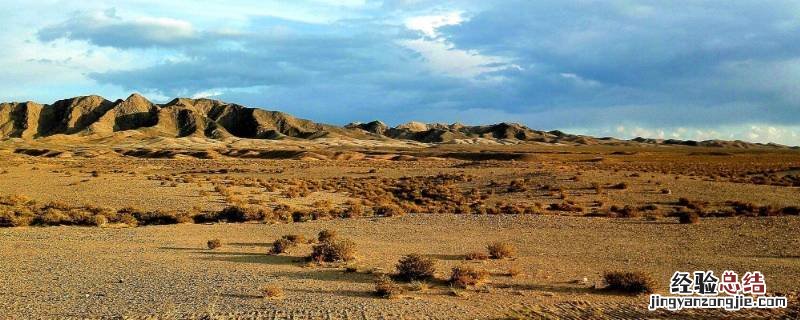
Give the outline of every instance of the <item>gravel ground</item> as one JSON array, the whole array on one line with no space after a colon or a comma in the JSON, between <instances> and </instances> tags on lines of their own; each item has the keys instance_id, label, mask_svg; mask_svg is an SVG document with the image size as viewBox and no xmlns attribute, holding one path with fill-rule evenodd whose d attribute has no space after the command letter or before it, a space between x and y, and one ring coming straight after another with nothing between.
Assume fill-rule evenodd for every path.
<instances>
[{"instance_id":1,"label":"gravel ground","mask_svg":"<svg viewBox=\"0 0 800 320\"><path fill-rule=\"evenodd\" d=\"M0 229L0 318L198 318L210 316L224 318L305 319L486 319L514 316L525 317L590 318L675 317L668 313L646 313L647 298L612 294L591 289L605 270L642 271L651 274L658 284L655 292L666 293L670 275L676 270L761 271L767 276L768 292L798 291L800 274L800 219L793 217L705 219L698 225L680 225L669 219L655 221L553 216L492 216L414 215L398 218L354 219L285 224L244 224L180 225L131 228L33 227ZM426 292L411 292L398 299L382 299L371 296L375 273L391 272L398 258L413 251L437 258L438 278L446 278L450 267L463 263L474 264L491 272L491 282L483 288L467 290L457 298L446 285L434 283ZM284 234L301 234L311 238L321 229L331 229L358 243L357 273L347 273L340 267L305 266L301 259L310 253L310 245L301 245L283 256L266 255L270 243ZM512 242L520 248L517 259L477 262L462 262L463 253L483 249L488 242L501 240ZM749 317L778 316L767 312L741 313L682 313L681 317ZM259 288L270 284L284 289L283 299L263 299ZM220 238L224 246L215 250L205 249L206 240ZM514 278L503 274L513 265L523 272Z\"/></svg>"}]
</instances>

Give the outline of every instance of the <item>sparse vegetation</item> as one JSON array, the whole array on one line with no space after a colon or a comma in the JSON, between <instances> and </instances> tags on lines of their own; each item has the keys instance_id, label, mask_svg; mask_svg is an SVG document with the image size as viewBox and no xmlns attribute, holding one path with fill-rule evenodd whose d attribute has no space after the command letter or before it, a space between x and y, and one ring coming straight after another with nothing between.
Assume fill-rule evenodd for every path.
<instances>
[{"instance_id":1,"label":"sparse vegetation","mask_svg":"<svg viewBox=\"0 0 800 320\"><path fill-rule=\"evenodd\" d=\"M304 237L300 235L284 235L279 239L275 240L272 245L270 252L272 254L277 254L286 253L290 249L305 241Z\"/></svg>"},{"instance_id":2,"label":"sparse vegetation","mask_svg":"<svg viewBox=\"0 0 800 320\"><path fill-rule=\"evenodd\" d=\"M522 269L515 265L511 265L507 270L506 275L510 277L516 277L522 274Z\"/></svg>"},{"instance_id":3,"label":"sparse vegetation","mask_svg":"<svg viewBox=\"0 0 800 320\"><path fill-rule=\"evenodd\" d=\"M406 282L421 280L428 280L433 278L436 270L435 266L435 262L433 259L417 254L410 254L401 258L396 265L397 274L397 278L403 281L408 281Z\"/></svg>"},{"instance_id":4,"label":"sparse vegetation","mask_svg":"<svg viewBox=\"0 0 800 320\"><path fill-rule=\"evenodd\" d=\"M311 260L319 263L326 262L346 262L354 260L356 252L354 242L348 239L338 239L330 241L322 242L312 247Z\"/></svg>"},{"instance_id":5,"label":"sparse vegetation","mask_svg":"<svg viewBox=\"0 0 800 320\"><path fill-rule=\"evenodd\" d=\"M606 272L603 277L603 279L607 286L606 288L610 290L633 294L644 294L653 292L654 282L648 275L640 272Z\"/></svg>"},{"instance_id":6,"label":"sparse vegetation","mask_svg":"<svg viewBox=\"0 0 800 320\"><path fill-rule=\"evenodd\" d=\"M471 286L476 286L481 284L488 278L488 273L484 270L475 268L475 267L467 265L462 265L453 268L449 280L450 284L457 287L464 288Z\"/></svg>"},{"instance_id":7,"label":"sparse vegetation","mask_svg":"<svg viewBox=\"0 0 800 320\"><path fill-rule=\"evenodd\" d=\"M262 296L266 299L279 299L284 297L284 290L281 288L277 286L271 285L267 285L262 288Z\"/></svg>"},{"instance_id":8,"label":"sparse vegetation","mask_svg":"<svg viewBox=\"0 0 800 320\"><path fill-rule=\"evenodd\" d=\"M697 213L693 212L685 212L683 211L678 213L679 222L682 224L694 224L699 222L699 216Z\"/></svg>"},{"instance_id":9,"label":"sparse vegetation","mask_svg":"<svg viewBox=\"0 0 800 320\"><path fill-rule=\"evenodd\" d=\"M317 239L320 242L328 242L334 240L337 236L337 232L333 230L330 230L326 229L319 232Z\"/></svg>"},{"instance_id":10,"label":"sparse vegetation","mask_svg":"<svg viewBox=\"0 0 800 320\"><path fill-rule=\"evenodd\" d=\"M489 255L492 259L498 259L511 258L517 255L517 249L513 244L505 242L496 242L488 245L487 248Z\"/></svg>"},{"instance_id":11,"label":"sparse vegetation","mask_svg":"<svg viewBox=\"0 0 800 320\"><path fill-rule=\"evenodd\" d=\"M378 278L375 283L375 295L379 297L389 299L397 297L403 293L403 289L397 284L389 277L384 275Z\"/></svg>"},{"instance_id":12,"label":"sparse vegetation","mask_svg":"<svg viewBox=\"0 0 800 320\"><path fill-rule=\"evenodd\" d=\"M474 251L469 253L465 255L465 259L468 260L485 260L489 259L489 255L486 253L478 251Z\"/></svg>"},{"instance_id":13,"label":"sparse vegetation","mask_svg":"<svg viewBox=\"0 0 800 320\"><path fill-rule=\"evenodd\" d=\"M207 240L207 248L213 250L219 248L222 246L221 240L217 239Z\"/></svg>"}]
</instances>

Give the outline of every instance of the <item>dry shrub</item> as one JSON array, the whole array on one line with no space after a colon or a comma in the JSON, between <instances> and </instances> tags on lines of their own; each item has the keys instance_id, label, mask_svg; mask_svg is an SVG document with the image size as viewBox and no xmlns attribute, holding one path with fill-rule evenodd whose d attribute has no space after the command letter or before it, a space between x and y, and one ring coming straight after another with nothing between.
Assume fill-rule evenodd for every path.
<instances>
[{"instance_id":1,"label":"dry shrub","mask_svg":"<svg viewBox=\"0 0 800 320\"><path fill-rule=\"evenodd\" d=\"M476 286L482 283L487 279L488 273L484 270L475 268L475 267L467 265L461 265L453 268L449 281L451 285L458 287L465 288L469 286Z\"/></svg>"},{"instance_id":2,"label":"dry shrub","mask_svg":"<svg viewBox=\"0 0 800 320\"><path fill-rule=\"evenodd\" d=\"M140 225L164 225L190 222L193 220L186 214L181 212L167 211L155 210L157 211L135 211L131 213L136 219Z\"/></svg>"},{"instance_id":3,"label":"dry shrub","mask_svg":"<svg viewBox=\"0 0 800 320\"><path fill-rule=\"evenodd\" d=\"M284 296L284 292L282 288L276 286L270 285L269 285L262 288L262 296L266 299L278 299L283 297Z\"/></svg>"},{"instance_id":4,"label":"dry shrub","mask_svg":"<svg viewBox=\"0 0 800 320\"><path fill-rule=\"evenodd\" d=\"M639 210L644 211L655 211L659 209L658 205L654 204L649 204L639 207Z\"/></svg>"},{"instance_id":5,"label":"dry shrub","mask_svg":"<svg viewBox=\"0 0 800 320\"><path fill-rule=\"evenodd\" d=\"M262 220L266 216L266 212L262 209L254 206L233 205L225 208L216 215L214 220L217 221L238 222L242 222L258 220Z\"/></svg>"},{"instance_id":6,"label":"dry shrub","mask_svg":"<svg viewBox=\"0 0 800 320\"><path fill-rule=\"evenodd\" d=\"M395 204L388 203L384 203L374 208L375 215L383 216L387 217L400 216L404 215L405 213L401 207Z\"/></svg>"},{"instance_id":7,"label":"dry shrub","mask_svg":"<svg viewBox=\"0 0 800 320\"><path fill-rule=\"evenodd\" d=\"M699 216L697 213L693 212L682 212L684 211L677 213L679 220L680 224L694 224L699 222Z\"/></svg>"},{"instance_id":8,"label":"dry shrub","mask_svg":"<svg viewBox=\"0 0 800 320\"><path fill-rule=\"evenodd\" d=\"M577 212L582 212L585 210L582 207L577 205L571 204L567 202L564 202L560 203L553 203L549 205L548 210L555 211Z\"/></svg>"},{"instance_id":9,"label":"dry shrub","mask_svg":"<svg viewBox=\"0 0 800 320\"><path fill-rule=\"evenodd\" d=\"M435 271L435 262L433 259L417 254L409 254L409 255L402 257L396 265L397 277L400 280L408 282L418 280L428 280L433 278Z\"/></svg>"},{"instance_id":10,"label":"dry shrub","mask_svg":"<svg viewBox=\"0 0 800 320\"><path fill-rule=\"evenodd\" d=\"M622 182L615 184L608 187L608 188L612 189L623 190L627 189L629 187L627 183L625 182Z\"/></svg>"},{"instance_id":11,"label":"dry shrub","mask_svg":"<svg viewBox=\"0 0 800 320\"><path fill-rule=\"evenodd\" d=\"M781 211L782 214L787 215L800 215L800 207L796 206L787 206L789 207L784 207Z\"/></svg>"},{"instance_id":12,"label":"dry shrub","mask_svg":"<svg viewBox=\"0 0 800 320\"><path fill-rule=\"evenodd\" d=\"M474 251L469 253L465 255L465 259L468 260L485 260L489 259L489 257L486 253L478 251Z\"/></svg>"},{"instance_id":13,"label":"dry shrub","mask_svg":"<svg viewBox=\"0 0 800 320\"><path fill-rule=\"evenodd\" d=\"M222 245L221 241L218 239L207 240L207 247L212 250L216 249L221 247Z\"/></svg>"},{"instance_id":14,"label":"dry shrub","mask_svg":"<svg viewBox=\"0 0 800 320\"><path fill-rule=\"evenodd\" d=\"M487 247L490 258L496 259L511 258L515 256L517 252L517 248L512 244L504 242L496 242L488 245Z\"/></svg>"},{"instance_id":15,"label":"dry shrub","mask_svg":"<svg viewBox=\"0 0 800 320\"><path fill-rule=\"evenodd\" d=\"M606 289L627 293L636 294L644 294L653 292L654 282L648 275L640 272L606 272L603 277L604 281L607 285Z\"/></svg>"},{"instance_id":16,"label":"dry shrub","mask_svg":"<svg viewBox=\"0 0 800 320\"><path fill-rule=\"evenodd\" d=\"M355 260L355 244L353 241L346 239L337 239L331 241L323 242L312 247L311 260L321 263L322 262L345 262Z\"/></svg>"},{"instance_id":17,"label":"dry shrub","mask_svg":"<svg viewBox=\"0 0 800 320\"><path fill-rule=\"evenodd\" d=\"M378 278L375 283L375 295L379 297L388 299L395 298L403 293L403 289L388 277L384 275Z\"/></svg>"},{"instance_id":18,"label":"dry shrub","mask_svg":"<svg viewBox=\"0 0 800 320\"><path fill-rule=\"evenodd\" d=\"M312 220L313 217L311 213L307 211L303 210L297 210L292 213L292 221L295 222L306 222Z\"/></svg>"},{"instance_id":19,"label":"dry shrub","mask_svg":"<svg viewBox=\"0 0 800 320\"><path fill-rule=\"evenodd\" d=\"M337 232L333 230L326 229L319 232L317 240L320 242L327 242L333 240L337 237Z\"/></svg>"},{"instance_id":20,"label":"dry shrub","mask_svg":"<svg viewBox=\"0 0 800 320\"><path fill-rule=\"evenodd\" d=\"M0 227L12 227L27 226L31 224L34 219L34 215L32 211L28 210L10 209L0 208Z\"/></svg>"},{"instance_id":21,"label":"dry shrub","mask_svg":"<svg viewBox=\"0 0 800 320\"><path fill-rule=\"evenodd\" d=\"M632 206L628 205L625 206L621 208L615 205L614 205L609 208L609 212L610 211L617 214L617 217L624 218L632 218L639 217L642 215L641 214L638 209Z\"/></svg>"},{"instance_id":22,"label":"dry shrub","mask_svg":"<svg viewBox=\"0 0 800 320\"><path fill-rule=\"evenodd\" d=\"M343 218L353 218L360 217L364 215L364 207L361 203L353 201L349 205L343 212L342 215Z\"/></svg>"},{"instance_id":23,"label":"dry shrub","mask_svg":"<svg viewBox=\"0 0 800 320\"><path fill-rule=\"evenodd\" d=\"M296 247L298 243L295 239L287 238L287 236L284 236L272 243L272 249L270 249L270 253L274 254L278 254L285 253L290 249Z\"/></svg>"},{"instance_id":24,"label":"dry shrub","mask_svg":"<svg viewBox=\"0 0 800 320\"><path fill-rule=\"evenodd\" d=\"M704 207L708 204L707 202L695 201L690 200L686 198L679 198L677 204L699 212L701 212L706 208Z\"/></svg>"}]
</instances>

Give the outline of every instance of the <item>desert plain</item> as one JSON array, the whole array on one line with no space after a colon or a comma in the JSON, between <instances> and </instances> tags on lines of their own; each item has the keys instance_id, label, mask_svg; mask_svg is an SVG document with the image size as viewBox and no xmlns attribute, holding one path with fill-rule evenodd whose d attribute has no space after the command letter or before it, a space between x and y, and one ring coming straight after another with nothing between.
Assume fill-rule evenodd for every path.
<instances>
[{"instance_id":1,"label":"desert plain","mask_svg":"<svg viewBox=\"0 0 800 320\"><path fill-rule=\"evenodd\" d=\"M283 117L267 125L265 117L225 105L203 106L182 101L166 106L147 105L135 113L141 124L129 125L131 99L114 103L98 100L94 107L10 106L0 149L0 319L89 318L290 319L459 319L796 318L800 285L800 154L796 148L735 142L620 141L536 131L505 124L487 127L409 125L390 129L376 122L334 129ZM788 297L789 309L730 311L719 310L647 311L648 291L668 295L670 276L676 271L760 271L766 276L768 294ZM606 275L614 272L633 273L646 279L647 291L609 289ZM404 279L399 261L411 254L420 279ZM238 133L236 123L255 126ZM67 119L55 124L41 119ZM471 276L455 277L456 269Z\"/></svg>"}]
</instances>

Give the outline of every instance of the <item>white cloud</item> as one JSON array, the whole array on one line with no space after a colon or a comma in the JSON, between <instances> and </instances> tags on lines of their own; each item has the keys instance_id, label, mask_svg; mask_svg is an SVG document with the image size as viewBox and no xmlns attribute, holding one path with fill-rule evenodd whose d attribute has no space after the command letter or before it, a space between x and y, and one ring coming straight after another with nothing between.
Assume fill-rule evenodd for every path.
<instances>
[{"instance_id":1,"label":"white cloud","mask_svg":"<svg viewBox=\"0 0 800 320\"><path fill-rule=\"evenodd\" d=\"M209 90L201 91L196 93L191 96L194 99L205 98L209 98L219 96L225 93L224 92L223 90L215 89L211 89Z\"/></svg>"},{"instance_id":2,"label":"white cloud","mask_svg":"<svg viewBox=\"0 0 800 320\"><path fill-rule=\"evenodd\" d=\"M437 29L444 26L455 25L461 24L465 20L463 16L463 12L457 11L439 15L419 16L406 19L405 24L406 28L420 32L426 36L432 38L439 38L440 36Z\"/></svg>"},{"instance_id":3,"label":"white cloud","mask_svg":"<svg viewBox=\"0 0 800 320\"><path fill-rule=\"evenodd\" d=\"M482 75L511 68L520 69L520 67L511 63L510 59L504 57L485 55L475 50L462 50L455 47L455 45L439 34L438 29L444 26L457 25L464 22L463 12L456 11L444 14L413 17L406 20L405 25L408 29L420 32L424 36L417 39L399 41L399 44L420 54L432 71L445 74L451 76L475 80ZM502 80L498 77L490 77L481 79L493 81Z\"/></svg>"},{"instance_id":4,"label":"white cloud","mask_svg":"<svg viewBox=\"0 0 800 320\"><path fill-rule=\"evenodd\" d=\"M400 41L402 45L419 53L425 60L428 66L431 70L452 76L457 77L472 79L486 73L503 70L510 67L508 60L504 58L483 55L476 51L468 50L460 50L453 47L453 45L445 41L435 40L419 39Z\"/></svg>"}]
</instances>

